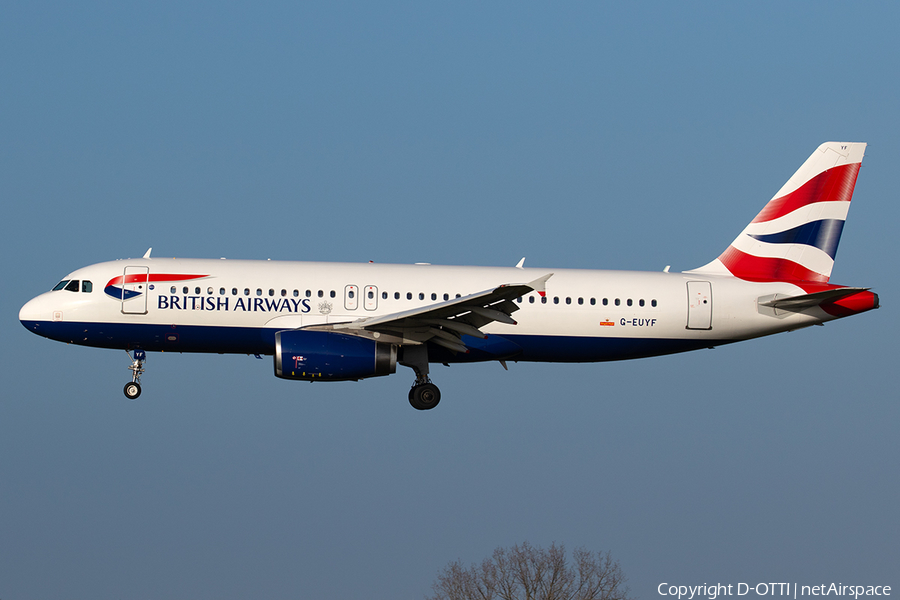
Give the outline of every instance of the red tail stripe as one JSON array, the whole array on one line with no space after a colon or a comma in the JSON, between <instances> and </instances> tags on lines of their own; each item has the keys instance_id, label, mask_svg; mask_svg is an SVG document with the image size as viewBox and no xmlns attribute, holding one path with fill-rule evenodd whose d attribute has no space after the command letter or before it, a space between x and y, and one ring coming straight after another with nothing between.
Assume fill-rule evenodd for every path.
<instances>
[{"instance_id":1,"label":"red tail stripe","mask_svg":"<svg viewBox=\"0 0 900 600\"><path fill-rule=\"evenodd\" d=\"M772 199L752 221L754 223L769 221L790 213L799 208L815 202L845 201L850 203L861 163L853 163L835 167L823 172L809 180L796 190L778 198Z\"/></svg>"},{"instance_id":2,"label":"red tail stripe","mask_svg":"<svg viewBox=\"0 0 900 600\"><path fill-rule=\"evenodd\" d=\"M734 276L744 280L768 282L775 281L796 281L828 283L829 277L806 268L799 264L783 258L755 257L730 246L719 258L719 259Z\"/></svg>"}]
</instances>

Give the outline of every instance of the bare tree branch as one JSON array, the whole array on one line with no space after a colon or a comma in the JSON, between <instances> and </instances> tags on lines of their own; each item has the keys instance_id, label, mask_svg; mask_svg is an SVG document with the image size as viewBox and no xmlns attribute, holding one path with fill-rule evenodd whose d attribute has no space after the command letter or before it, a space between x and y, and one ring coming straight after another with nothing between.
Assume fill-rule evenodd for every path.
<instances>
[{"instance_id":1,"label":"bare tree branch","mask_svg":"<svg viewBox=\"0 0 900 600\"><path fill-rule=\"evenodd\" d=\"M571 565L563 545L552 544L548 549L534 547L527 542L507 548L499 547L479 565L473 564L468 570L458 561L453 561L439 573L433 587L434 594L426 600L631 600L625 577L618 562L613 560L610 553L593 553L580 547L573 552Z\"/></svg>"}]
</instances>

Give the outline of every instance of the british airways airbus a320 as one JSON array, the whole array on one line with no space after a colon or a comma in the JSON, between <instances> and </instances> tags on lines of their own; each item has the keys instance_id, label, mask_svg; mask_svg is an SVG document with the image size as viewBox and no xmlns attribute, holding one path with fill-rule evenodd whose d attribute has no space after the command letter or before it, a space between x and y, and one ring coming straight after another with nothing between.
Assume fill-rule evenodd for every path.
<instances>
[{"instance_id":1,"label":"british airways airbus a320","mask_svg":"<svg viewBox=\"0 0 900 600\"><path fill-rule=\"evenodd\" d=\"M441 394L429 377L429 363L508 361L589 362L640 358L707 348L810 326L878 308L878 296L865 288L836 285L828 282L865 148L863 143L828 142L820 146L718 258L700 268L679 273L524 268L523 262L512 268L153 258L120 260L92 265L69 274L51 290L29 301L20 311L19 320L28 330L56 341L128 351L133 379L125 385L125 396L134 399L141 394L140 379L148 351L231 353L273 355L275 376L306 381L356 380L393 374L398 364L412 368L416 379L407 396L412 407L423 410L437 406Z\"/></svg>"}]
</instances>

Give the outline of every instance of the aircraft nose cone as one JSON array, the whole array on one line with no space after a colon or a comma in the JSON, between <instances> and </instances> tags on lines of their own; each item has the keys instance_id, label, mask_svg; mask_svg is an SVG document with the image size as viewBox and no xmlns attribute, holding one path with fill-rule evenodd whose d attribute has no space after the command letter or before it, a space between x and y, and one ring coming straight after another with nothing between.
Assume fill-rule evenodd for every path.
<instances>
[{"instance_id":1,"label":"aircraft nose cone","mask_svg":"<svg viewBox=\"0 0 900 600\"><path fill-rule=\"evenodd\" d=\"M30 300L30 301L23 305L19 312L19 320L24 323L26 321L34 320L36 314L35 307L35 303L34 299Z\"/></svg>"},{"instance_id":2,"label":"aircraft nose cone","mask_svg":"<svg viewBox=\"0 0 900 600\"><path fill-rule=\"evenodd\" d=\"M52 312L49 307L45 298L41 295L31 300L21 307L19 314L19 319L23 326L32 331L37 331L39 321L48 321L52 320Z\"/></svg>"}]
</instances>

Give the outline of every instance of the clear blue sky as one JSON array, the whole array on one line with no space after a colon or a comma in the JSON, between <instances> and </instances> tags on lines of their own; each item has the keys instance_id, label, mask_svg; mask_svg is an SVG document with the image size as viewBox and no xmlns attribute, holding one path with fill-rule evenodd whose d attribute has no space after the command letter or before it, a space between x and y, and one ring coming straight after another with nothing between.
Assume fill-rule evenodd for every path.
<instances>
[{"instance_id":1,"label":"clear blue sky","mask_svg":"<svg viewBox=\"0 0 900 600\"><path fill-rule=\"evenodd\" d=\"M7 3L0 25L0 251L3 273L0 398L0 597L89 599L421 598L448 561L478 562L495 548L525 541L613 551L638 598L655 598L658 583L835 582L900 587L900 469L898 465L897 166L900 162L900 7L893 3L475 3L58 3ZM310 385L274 379L271 361L242 356L151 355L140 401L125 401L126 353L69 346L32 336L17 322L18 307L76 267L139 255L174 256L513 265L524 255L529 266L685 270L716 257L819 143L829 140L869 142L832 281L875 288L884 308L828 325L709 351L618 364L438 366L432 374L445 396L438 410L419 414L405 400L412 372L356 383Z\"/></svg>"}]
</instances>

